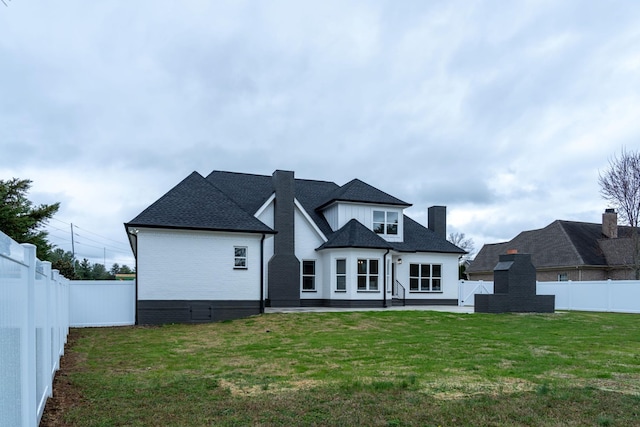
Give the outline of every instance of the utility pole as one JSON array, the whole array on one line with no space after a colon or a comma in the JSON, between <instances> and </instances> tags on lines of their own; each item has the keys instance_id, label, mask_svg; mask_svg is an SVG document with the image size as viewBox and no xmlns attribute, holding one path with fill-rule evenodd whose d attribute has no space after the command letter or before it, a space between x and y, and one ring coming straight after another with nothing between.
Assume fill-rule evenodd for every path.
<instances>
[{"instance_id":1,"label":"utility pole","mask_svg":"<svg viewBox=\"0 0 640 427\"><path fill-rule=\"evenodd\" d=\"M71 230L71 235L72 253L72 259L75 260L75 253L74 236L73 223L70 224Z\"/></svg>"}]
</instances>

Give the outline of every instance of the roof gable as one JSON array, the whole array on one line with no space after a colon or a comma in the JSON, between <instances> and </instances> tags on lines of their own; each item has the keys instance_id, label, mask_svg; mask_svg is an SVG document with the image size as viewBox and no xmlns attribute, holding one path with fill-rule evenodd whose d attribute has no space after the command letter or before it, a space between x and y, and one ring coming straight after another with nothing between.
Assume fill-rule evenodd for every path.
<instances>
[{"instance_id":1,"label":"roof gable","mask_svg":"<svg viewBox=\"0 0 640 427\"><path fill-rule=\"evenodd\" d=\"M346 248L359 248L382 249L392 249L392 245L356 220L352 219L329 237L327 241L317 249Z\"/></svg>"},{"instance_id":2,"label":"roof gable","mask_svg":"<svg viewBox=\"0 0 640 427\"><path fill-rule=\"evenodd\" d=\"M247 214L243 209L218 189L211 184L197 172L194 172L187 177L128 223L127 226L194 229L225 231L260 232L273 233L273 230L251 215Z\"/></svg>"},{"instance_id":3,"label":"roof gable","mask_svg":"<svg viewBox=\"0 0 640 427\"><path fill-rule=\"evenodd\" d=\"M372 186L358 179L355 179L336 189L326 197L324 201L317 209L321 209L335 202L350 202L385 205L394 205L407 207L411 205Z\"/></svg>"}]
</instances>

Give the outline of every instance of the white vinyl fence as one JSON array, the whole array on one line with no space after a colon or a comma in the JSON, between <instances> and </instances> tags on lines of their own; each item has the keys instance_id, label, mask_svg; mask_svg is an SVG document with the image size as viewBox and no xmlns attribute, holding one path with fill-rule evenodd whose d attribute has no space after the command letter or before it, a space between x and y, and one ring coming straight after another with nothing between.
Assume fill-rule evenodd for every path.
<instances>
[{"instance_id":1,"label":"white vinyl fence","mask_svg":"<svg viewBox=\"0 0 640 427\"><path fill-rule=\"evenodd\" d=\"M0 232L0 426L37 426L42 416L47 398L52 395L53 376L59 367L69 329L69 281L51 269L51 264L37 260L35 246L28 244L19 245Z\"/></svg>"},{"instance_id":2,"label":"white vinyl fence","mask_svg":"<svg viewBox=\"0 0 640 427\"><path fill-rule=\"evenodd\" d=\"M70 281L70 327L98 327L135 325L135 280L123 281L106 280L102 281Z\"/></svg>"},{"instance_id":3,"label":"white vinyl fence","mask_svg":"<svg viewBox=\"0 0 640 427\"><path fill-rule=\"evenodd\" d=\"M536 291L538 295L555 295L555 310L562 310L591 311L611 312L640 313L640 281L605 280L607 281L576 281L554 282L537 282ZM493 294L493 282L475 281L463 281L459 282L459 306L474 306L474 294Z\"/></svg>"}]
</instances>

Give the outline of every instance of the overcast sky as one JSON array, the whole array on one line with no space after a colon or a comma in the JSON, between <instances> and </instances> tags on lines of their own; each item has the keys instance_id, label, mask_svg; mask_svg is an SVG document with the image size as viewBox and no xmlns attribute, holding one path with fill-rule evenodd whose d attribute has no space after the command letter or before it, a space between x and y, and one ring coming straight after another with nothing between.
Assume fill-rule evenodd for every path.
<instances>
[{"instance_id":1,"label":"overcast sky","mask_svg":"<svg viewBox=\"0 0 640 427\"><path fill-rule=\"evenodd\" d=\"M5 0L0 5L0 179L27 178L34 182L29 198L36 203L61 202L60 212L50 224L50 240L65 250L71 250L70 223L76 226L76 256L96 262L135 264L122 226L190 173L223 170L270 175L276 169L293 170L298 178L334 181L341 185L356 177L414 205L406 213L425 225L428 206L447 205L449 232L461 232L474 239L475 246L512 239L520 231L544 227L555 219L598 222L607 204L599 194L598 175L607 169L609 159L624 147L636 151L640 146L640 2L587 0L545 1L173 1L50 1Z\"/></svg>"}]
</instances>

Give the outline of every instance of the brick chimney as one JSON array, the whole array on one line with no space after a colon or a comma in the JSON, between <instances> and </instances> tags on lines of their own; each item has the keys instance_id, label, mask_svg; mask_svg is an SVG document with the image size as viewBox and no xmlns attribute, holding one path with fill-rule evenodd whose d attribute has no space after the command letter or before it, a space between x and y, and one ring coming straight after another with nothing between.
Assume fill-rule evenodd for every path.
<instances>
[{"instance_id":1,"label":"brick chimney","mask_svg":"<svg viewBox=\"0 0 640 427\"><path fill-rule=\"evenodd\" d=\"M608 238L617 238L618 236L617 214L614 209L609 208L605 210L602 216L602 234Z\"/></svg>"},{"instance_id":2,"label":"brick chimney","mask_svg":"<svg viewBox=\"0 0 640 427\"><path fill-rule=\"evenodd\" d=\"M440 237L446 240L446 206L433 206L428 208L428 229L436 233Z\"/></svg>"},{"instance_id":3,"label":"brick chimney","mask_svg":"<svg viewBox=\"0 0 640 427\"><path fill-rule=\"evenodd\" d=\"M278 232L274 237L274 253L268 264L268 291L271 306L283 307L300 306L300 261L295 257L294 211L295 183L294 172L277 170L273 173L272 181L275 194L274 209L274 229Z\"/></svg>"}]
</instances>

